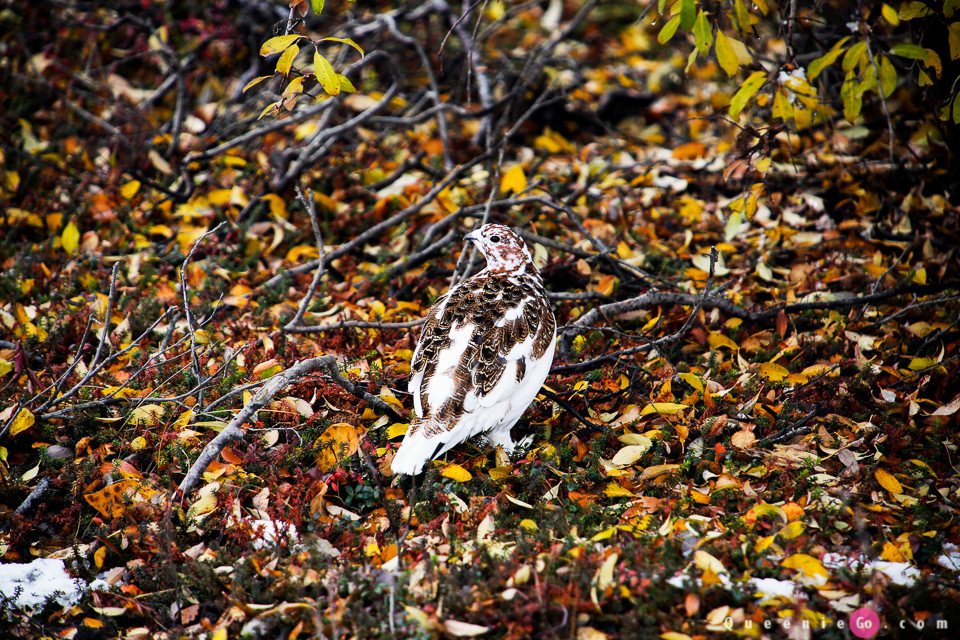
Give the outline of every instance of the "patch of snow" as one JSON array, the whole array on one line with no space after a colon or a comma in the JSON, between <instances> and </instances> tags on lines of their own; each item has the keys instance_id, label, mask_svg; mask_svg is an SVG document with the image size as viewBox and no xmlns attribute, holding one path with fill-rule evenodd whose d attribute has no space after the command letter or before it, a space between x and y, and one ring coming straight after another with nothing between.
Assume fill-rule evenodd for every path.
<instances>
[{"instance_id":1,"label":"patch of snow","mask_svg":"<svg viewBox=\"0 0 960 640\"><path fill-rule=\"evenodd\" d=\"M119 584L123 584L122 580L128 569L124 566L119 566L103 572L99 573L94 580L90 583L88 589L93 590L110 591L111 588Z\"/></svg>"},{"instance_id":2,"label":"patch of snow","mask_svg":"<svg viewBox=\"0 0 960 640\"><path fill-rule=\"evenodd\" d=\"M845 555L834 553L828 553L823 556L823 564L827 567L833 569L847 567L859 573L865 573L876 571L883 573L895 584L903 586L912 586L920 576L920 571L907 563L878 560L870 560L860 556L849 557Z\"/></svg>"},{"instance_id":3,"label":"patch of snow","mask_svg":"<svg viewBox=\"0 0 960 640\"><path fill-rule=\"evenodd\" d=\"M786 71L781 70L778 75L778 81L782 84L786 84L793 80L801 80L806 81L805 69L801 67L798 67L794 69Z\"/></svg>"},{"instance_id":4,"label":"patch of snow","mask_svg":"<svg viewBox=\"0 0 960 640\"><path fill-rule=\"evenodd\" d=\"M685 589L685 584L689 581L696 581L693 578L683 573L679 572L673 576L666 581L668 585L669 584L679 589Z\"/></svg>"},{"instance_id":5,"label":"patch of snow","mask_svg":"<svg viewBox=\"0 0 960 640\"><path fill-rule=\"evenodd\" d=\"M278 546L285 541L289 541L297 544L299 540L297 528L294 524L281 521L261 519L244 520L249 525L251 530L257 537L254 541L254 547L257 549L262 549L266 547L274 547Z\"/></svg>"},{"instance_id":6,"label":"patch of snow","mask_svg":"<svg viewBox=\"0 0 960 640\"><path fill-rule=\"evenodd\" d=\"M948 569L956 571L960 571L960 551L956 545L948 543L944 545L943 549L945 553L937 557L937 563L941 566Z\"/></svg>"},{"instance_id":7,"label":"patch of snow","mask_svg":"<svg viewBox=\"0 0 960 640\"><path fill-rule=\"evenodd\" d=\"M403 195L406 189L419 183L420 182L420 178L413 174L408 174L403 176L378 192L378 197L383 198L394 196L399 196Z\"/></svg>"},{"instance_id":8,"label":"patch of snow","mask_svg":"<svg viewBox=\"0 0 960 640\"><path fill-rule=\"evenodd\" d=\"M673 577L669 578L666 582L671 585L680 589L684 589L686 583L690 583L696 586L698 589L703 587L703 583L700 578L694 577L679 570ZM731 588L734 584L726 573L722 573L717 575L720 581L720 586L727 588Z\"/></svg>"},{"instance_id":9,"label":"patch of snow","mask_svg":"<svg viewBox=\"0 0 960 640\"><path fill-rule=\"evenodd\" d=\"M667 175L655 176L652 181L655 187L669 190L675 193L679 193L685 191L689 185L687 180Z\"/></svg>"},{"instance_id":10,"label":"patch of snow","mask_svg":"<svg viewBox=\"0 0 960 640\"><path fill-rule=\"evenodd\" d=\"M0 564L0 593L9 598L20 608L34 608L43 605L51 596L64 607L71 606L79 601L86 587L83 581L73 578L67 572L63 561L49 558L39 558L28 564ZM20 593L16 594L19 587Z\"/></svg>"},{"instance_id":11,"label":"patch of snow","mask_svg":"<svg viewBox=\"0 0 960 640\"><path fill-rule=\"evenodd\" d=\"M781 580L770 578L752 579L748 582L755 588L755 594L760 597L768 598L780 596L789 598L793 597L799 586L791 580Z\"/></svg>"}]
</instances>

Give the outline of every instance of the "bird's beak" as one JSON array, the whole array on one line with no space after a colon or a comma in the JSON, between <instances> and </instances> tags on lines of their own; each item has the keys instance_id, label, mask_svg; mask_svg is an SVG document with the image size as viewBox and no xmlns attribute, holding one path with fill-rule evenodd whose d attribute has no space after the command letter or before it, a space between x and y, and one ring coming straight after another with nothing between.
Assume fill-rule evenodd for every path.
<instances>
[{"instance_id":1,"label":"bird's beak","mask_svg":"<svg viewBox=\"0 0 960 640\"><path fill-rule=\"evenodd\" d=\"M464 236L464 240L475 242L479 242L479 237L476 235L477 231L472 231Z\"/></svg>"}]
</instances>

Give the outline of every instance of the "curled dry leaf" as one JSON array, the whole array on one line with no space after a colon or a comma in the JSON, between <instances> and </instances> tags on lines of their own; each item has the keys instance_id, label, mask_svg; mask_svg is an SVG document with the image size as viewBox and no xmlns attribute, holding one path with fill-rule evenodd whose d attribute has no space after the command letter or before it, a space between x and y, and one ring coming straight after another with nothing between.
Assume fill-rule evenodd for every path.
<instances>
[{"instance_id":1,"label":"curled dry leaf","mask_svg":"<svg viewBox=\"0 0 960 640\"><path fill-rule=\"evenodd\" d=\"M476 637L489 632L491 628L470 623L463 622L455 620L445 620L442 625L445 632L455 637Z\"/></svg>"}]
</instances>

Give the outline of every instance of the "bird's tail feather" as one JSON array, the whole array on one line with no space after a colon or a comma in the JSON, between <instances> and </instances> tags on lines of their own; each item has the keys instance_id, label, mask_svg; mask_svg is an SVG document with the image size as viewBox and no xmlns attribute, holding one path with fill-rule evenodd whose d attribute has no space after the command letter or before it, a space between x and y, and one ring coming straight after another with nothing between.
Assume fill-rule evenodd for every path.
<instances>
[{"instance_id":1,"label":"bird's tail feather","mask_svg":"<svg viewBox=\"0 0 960 640\"><path fill-rule=\"evenodd\" d=\"M425 420L413 422L394 456L391 466L392 471L396 474L416 475L420 473L425 463L437 455L439 450L449 438L445 436L449 433L442 429L434 429L430 428L434 419L429 418ZM427 436L432 433L433 437Z\"/></svg>"}]
</instances>

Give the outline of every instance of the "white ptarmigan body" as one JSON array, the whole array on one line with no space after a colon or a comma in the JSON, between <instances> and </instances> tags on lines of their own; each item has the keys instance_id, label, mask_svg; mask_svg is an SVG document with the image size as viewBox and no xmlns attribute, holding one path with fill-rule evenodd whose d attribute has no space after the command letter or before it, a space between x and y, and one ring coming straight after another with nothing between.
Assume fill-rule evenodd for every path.
<instances>
[{"instance_id":1,"label":"white ptarmigan body","mask_svg":"<svg viewBox=\"0 0 960 640\"><path fill-rule=\"evenodd\" d=\"M415 416L391 465L394 473L418 475L425 463L475 435L484 434L493 445L500 445L510 454L516 447L509 432L538 393L550 369L556 345L556 322L539 273L522 238L504 225L488 224L464 237L476 243L488 264L482 271L456 285L431 307L413 356L408 390L413 394Z\"/></svg>"}]
</instances>

